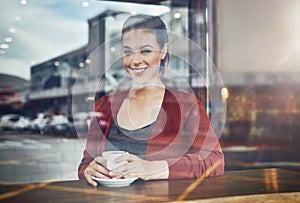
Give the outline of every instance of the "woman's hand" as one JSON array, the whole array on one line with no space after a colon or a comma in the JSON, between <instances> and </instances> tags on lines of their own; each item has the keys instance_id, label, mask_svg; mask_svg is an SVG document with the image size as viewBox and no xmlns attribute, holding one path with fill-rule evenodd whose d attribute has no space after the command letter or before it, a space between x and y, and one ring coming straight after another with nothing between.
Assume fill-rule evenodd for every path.
<instances>
[{"instance_id":1,"label":"woman's hand","mask_svg":"<svg viewBox=\"0 0 300 203\"><path fill-rule=\"evenodd\" d=\"M102 157L98 156L100 157L96 157L88 166L85 170L84 173L84 177L88 183L96 187L97 186L97 182L92 179L92 176L94 176L98 178L104 178L102 179L109 178L110 178L108 174L110 172L104 167L106 164L106 162Z\"/></svg>"},{"instance_id":2,"label":"woman's hand","mask_svg":"<svg viewBox=\"0 0 300 203\"><path fill-rule=\"evenodd\" d=\"M116 159L116 163L123 162L121 161L126 161L129 163L125 164L124 164L109 172L108 175L114 178L135 178L135 177L139 178L143 180L158 179L167 179L169 175L168 163L165 161L150 161L144 160L135 155L127 153L123 155Z\"/></svg>"}]
</instances>

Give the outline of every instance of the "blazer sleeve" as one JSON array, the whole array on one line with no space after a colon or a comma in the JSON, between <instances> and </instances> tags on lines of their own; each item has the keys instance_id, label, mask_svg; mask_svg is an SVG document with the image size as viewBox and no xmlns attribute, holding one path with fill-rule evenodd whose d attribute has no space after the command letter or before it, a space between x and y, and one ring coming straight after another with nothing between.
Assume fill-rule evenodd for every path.
<instances>
[{"instance_id":1,"label":"blazer sleeve","mask_svg":"<svg viewBox=\"0 0 300 203\"><path fill-rule=\"evenodd\" d=\"M213 176L222 175L224 172L224 156L220 145L218 139L213 130L209 119L207 115L203 105L199 99L197 99L197 104L190 108L190 111L186 112L186 116L184 120L184 131L183 136L187 136L187 139L191 146L187 152L183 156L179 158L174 161L174 159L167 160L169 167L169 179L193 178L197 178L203 176ZM196 136L192 135L196 133Z\"/></svg>"},{"instance_id":2,"label":"blazer sleeve","mask_svg":"<svg viewBox=\"0 0 300 203\"><path fill-rule=\"evenodd\" d=\"M104 132L106 128L107 122L107 118L104 116L108 113L104 112L106 103L107 102L105 97L102 97L95 105L94 110L94 114L96 114L92 117L90 127L88 133L85 149L83 153L83 157L80 164L78 168L78 178L80 179L84 179L84 172L88 165L93 161L96 156L99 156L101 150L101 146L105 143Z\"/></svg>"}]
</instances>

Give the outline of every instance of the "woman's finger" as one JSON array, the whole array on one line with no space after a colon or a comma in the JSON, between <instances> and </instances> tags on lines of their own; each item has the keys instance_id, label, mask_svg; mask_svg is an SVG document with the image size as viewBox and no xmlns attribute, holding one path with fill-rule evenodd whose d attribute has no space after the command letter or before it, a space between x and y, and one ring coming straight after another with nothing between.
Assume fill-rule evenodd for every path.
<instances>
[{"instance_id":1,"label":"woman's finger","mask_svg":"<svg viewBox=\"0 0 300 203\"><path fill-rule=\"evenodd\" d=\"M96 172L100 173L106 176L108 176L109 171L103 166L99 164L96 162L94 163L93 163L92 167L95 171Z\"/></svg>"},{"instance_id":2,"label":"woman's finger","mask_svg":"<svg viewBox=\"0 0 300 203\"><path fill-rule=\"evenodd\" d=\"M106 161L103 157L99 156L94 159L96 163L97 163L103 166L106 166Z\"/></svg>"},{"instance_id":3,"label":"woman's finger","mask_svg":"<svg viewBox=\"0 0 300 203\"><path fill-rule=\"evenodd\" d=\"M99 178L103 178L107 179L111 177L108 177L108 171L103 165L99 164L104 162L103 161L101 158L95 158L88 166L85 170L84 172L84 176L87 182L92 185L95 186L97 186L97 182L92 179L92 176Z\"/></svg>"},{"instance_id":4,"label":"woman's finger","mask_svg":"<svg viewBox=\"0 0 300 203\"><path fill-rule=\"evenodd\" d=\"M116 159L115 162L118 163L119 163L123 161L127 161L129 162L138 160L141 159L137 156L129 153L126 153Z\"/></svg>"},{"instance_id":5,"label":"woman's finger","mask_svg":"<svg viewBox=\"0 0 300 203\"><path fill-rule=\"evenodd\" d=\"M87 168L84 172L84 176L85 178L88 183L95 187L97 186L97 182L92 179L92 177L88 171L90 169Z\"/></svg>"},{"instance_id":6,"label":"woman's finger","mask_svg":"<svg viewBox=\"0 0 300 203\"><path fill-rule=\"evenodd\" d=\"M113 177L114 178L121 178L130 176L131 177L137 177L140 175L138 174L143 174L143 167L139 161L133 161L128 163L120 166L109 172L109 175Z\"/></svg>"},{"instance_id":7,"label":"woman's finger","mask_svg":"<svg viewBox=\"0 0 300 203\"><path fill-rule=\"evenodd\" d=\"M110 171L109 171L108 175L111 177L116 178L122 178L124 174L128 169L128 163L125 163Z\"/></svg>"},{"instance_id":8,"label":"woman's finger","mask_svg":"<svg viewBox=\"0 0 300 203\"><path fill-rule=\"evenodd\" d=\"M91 176L92 176L103 179L109 179L108 175L104 175L104 174L94 170L91 174Z\"/></svg>"}]
</instances>

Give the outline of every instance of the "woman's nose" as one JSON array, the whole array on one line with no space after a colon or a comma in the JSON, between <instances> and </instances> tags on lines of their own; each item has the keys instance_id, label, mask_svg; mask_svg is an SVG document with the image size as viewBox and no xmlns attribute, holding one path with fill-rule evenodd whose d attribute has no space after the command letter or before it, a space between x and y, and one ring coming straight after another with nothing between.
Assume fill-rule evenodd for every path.
<instances>
[{"instance_id":1,"label":"woman's nose","mask_svg":"<svg viewBox=\"0 0 300 203\"><path fill-rule=\"evenodd\" d=\"M135 65L137 65L141 63L142 62L142 58L139 52L134 52L136 53L133 53L132 59L132 63Z\"/></svg>"}]
</instances>

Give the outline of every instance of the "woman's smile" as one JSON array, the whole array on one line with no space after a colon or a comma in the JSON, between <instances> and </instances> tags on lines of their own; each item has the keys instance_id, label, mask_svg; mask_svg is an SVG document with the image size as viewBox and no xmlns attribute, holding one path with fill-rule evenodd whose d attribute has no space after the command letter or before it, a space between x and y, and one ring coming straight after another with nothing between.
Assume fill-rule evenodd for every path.
<instances>
[{"instance_id":1,"label":"woman's smile","mask_svg":"<svg viewBox=\"0 0 300 203\"><path fill-rule=\"evenodd\" d=\"M135 75L140 75L144 73L148 68L149 67L135 68L129 67L129 69L133 72L134 72Z\"/></svg>"},{"instance_id":2,"label":"woman's smile","mask_svg":"<svg viewBox=\"0 0 300 203\"><path fill-rule=\"evenodd\" d=\"M143 30L133 30L124 34L122 42L123 42L123 62L124 66L127 71L132 77L136 85L155 84L161 84L160 75L159 71L160 69L161 60L164 58L166 51L161 48L156 38L156 35L150 31L141 29Z\"/></svg>"}]
</instances>

